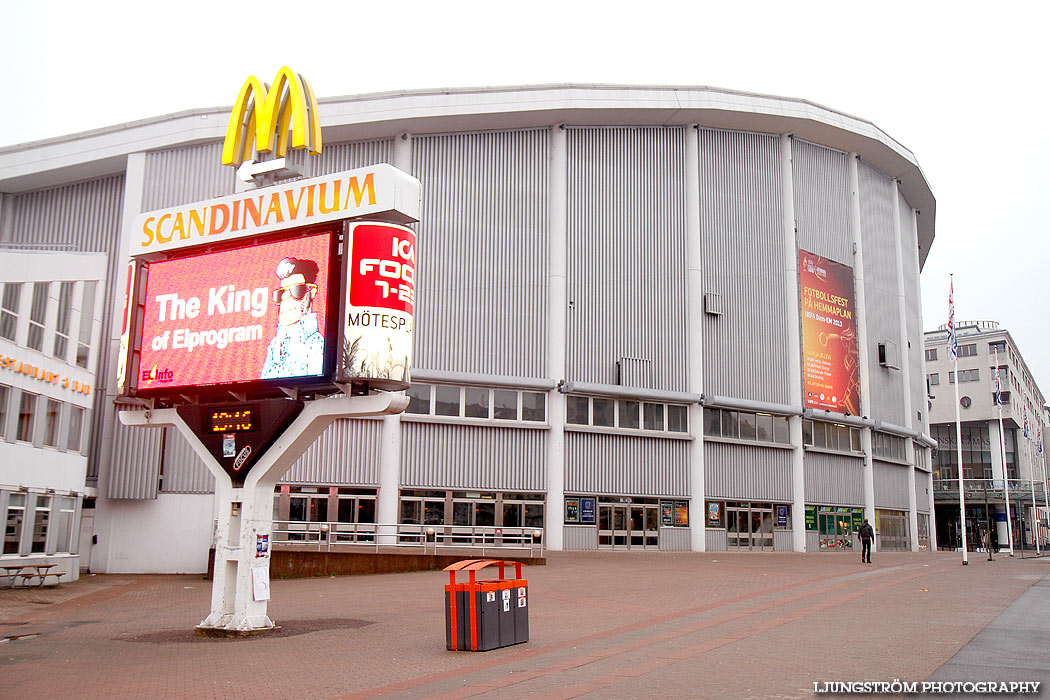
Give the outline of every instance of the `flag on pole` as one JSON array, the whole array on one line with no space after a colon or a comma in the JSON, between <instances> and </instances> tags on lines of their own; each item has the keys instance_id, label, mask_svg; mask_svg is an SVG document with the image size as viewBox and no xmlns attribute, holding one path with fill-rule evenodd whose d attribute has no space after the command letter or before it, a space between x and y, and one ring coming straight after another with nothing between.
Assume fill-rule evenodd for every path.
<instances>
[{"instance_id":1,"label":"flag on pole","mask_svg":"<svg viewBox=\"0 0 1050 700\"><path fill-rule=\"evenodd\" d=\"M1030 440L1030 435L1029 422L1027 412L1027 404L1023 408L1023 433L1026 440Z\"/></svg>"},{"instance_id":2,"label":"flag on pole","mask_svg":"<svg viewBox=\"0 0 1050 700\"><path fill-rule=\"evenodd\" d=\"M950 283L948 325L948 347L949 361L955 362L957 358L958 348L958 344L954 326L954 288L952 279Z\"/></svg>"},{"instance_id":3,"label":"flag on pole","mask_svg":"<svg viewBox=\"0 0 1050 700\"><path fill-rule=\"evenodd\" d=\"M1041 456L1043 453L1043 446L1041 430L1041 424L1037 428L1037 440L1038 452Z\"/></svg>"}]
</instances>

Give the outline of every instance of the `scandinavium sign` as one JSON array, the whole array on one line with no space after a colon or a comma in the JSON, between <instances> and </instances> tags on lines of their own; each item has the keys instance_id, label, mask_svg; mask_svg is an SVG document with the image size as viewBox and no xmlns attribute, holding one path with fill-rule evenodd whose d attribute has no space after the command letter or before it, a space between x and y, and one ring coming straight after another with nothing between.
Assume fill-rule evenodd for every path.
<instances>
[{"instance_id":1,"label":"scandinavium sign","mask_svg":"<svg viewBox=\"0 0 1050 700\"><path fill-rule=\"evenodd\" d=\"M414 178L386 163L357 169L142 214L134 224L137 240L132 246L134 256L169 252L198 245L313 225L319 223L368 216L400 223L417 222L420 208L420 183Z\"/></svg>"}]
</instances>

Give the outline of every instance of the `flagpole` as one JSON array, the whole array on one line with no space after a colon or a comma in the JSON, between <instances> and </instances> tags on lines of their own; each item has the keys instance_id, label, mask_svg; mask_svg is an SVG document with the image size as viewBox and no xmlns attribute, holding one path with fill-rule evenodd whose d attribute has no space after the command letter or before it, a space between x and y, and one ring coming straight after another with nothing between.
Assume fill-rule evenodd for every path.
<instances>
[{"instance_id":1,"label":"flagpole","mask_svg":"<svg viewBox=\"0 0 1050 700\"><path fill-rule=\"evenodd\" d=\"M1007 515L1007 532L1010 556L1014 555L1012 536L1012 523L1009 496L1008 474L1005 447L1005 434L1002 413L1002 405L1001 400L997 395L998 413L998 417L1001 451L1001 465L1004 487L1004 499L1006 503ZM999 366L996 349L995 357L997 380L997 389L999 378Z\"/></svg>"},{"instance_id":2,"label":"flagpole","mask_svg":"<svg viewBox=\"0 0 1050 700\"><path fill-rule=\"evenodd\" d=\"M1031 452L1030 437L1031 433L1027 428L1027 420L1026 423L1026 433L1025 437L1026 449L1028 456L1031 495L1033 504L1032 515L1033 522L1032 525L1032 530L1037 552L1037 556L1041 555L1041 550L1038 538L1038 527L1037 523L1038 513L1034 486L1035 482L1035 470Z\"/></svg>"},{"instance_id":3,"label":"flagpole","mask_svg":"<svg viewBox=\"0 0 1050 700\"><path fill-rule=\"evenodd\" d=\"M953 276L951 276L949 303L949 319L948 323L949 337L948 353L950 358L953 362L955 379L954 385L957 440L958 477L959 487L960 521L960 529L962 549L962 566L968 565L967 540L963 469L961 433L961 424L958 383L958 357L957 340L954 325L954 297Z\"/></svg>"}]
</instances>

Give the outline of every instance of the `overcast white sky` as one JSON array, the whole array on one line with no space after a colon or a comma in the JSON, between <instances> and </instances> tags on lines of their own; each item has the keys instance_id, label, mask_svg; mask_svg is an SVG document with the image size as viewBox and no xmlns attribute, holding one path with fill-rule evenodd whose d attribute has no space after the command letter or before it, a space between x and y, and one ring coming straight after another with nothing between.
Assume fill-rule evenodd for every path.
<instances>
[{"instance_id":1,"label":"overcast white sky","mask_svg":"<svg viewBox=\"0 0 1050 700\"><path fill-rule=\"evenodd\" d=\"M577 82L714 86L807 99L872 121L915 153L938 201L936 239L922 274L925 329L946 323L949 273L955 273L956 318L998 320L1014 337L1041 387L1050 399L1050 338L1044 294L1050 260L1044 237L1050 217L1050 141L1047 137L1050 3L923 2L596 2L300 2L208 3L24 2L2 0L4 22L0 29L0 147L189 109L228 105L248 74L268 81L283 64L307 76L321 97L420 88Z\"/></svg>"}]
</instances>

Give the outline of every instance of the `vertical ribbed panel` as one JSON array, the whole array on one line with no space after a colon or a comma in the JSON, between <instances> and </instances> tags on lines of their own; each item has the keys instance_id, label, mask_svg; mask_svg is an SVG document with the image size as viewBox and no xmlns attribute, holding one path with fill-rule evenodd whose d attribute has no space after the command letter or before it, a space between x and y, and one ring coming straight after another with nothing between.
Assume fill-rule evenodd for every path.
<instances>
[{"instance_id":1,"label":"vertical ribbed panel","mask_svg":"<svg viewBox=\"0 0 1050 700\"><path fill-rule=\"evenodd\" d=\"M704 354L704 385L706 393L783 404L792 403L787 348L787 323L798 323L798 319L787 319L784 291L784 254L779 141L773 136L701 129L700 140L701 228L705 293L716 293L722 296L724 314L703 314Z\"/></svg>"},{"instance_id":2,"label":"vertical ribbed panel","mask_svg":"<svg viewBox=\"0 0 1050 700\"><path fill-rule=\"evenodd\" d=\"M659 532L659 549L662 551L691 551L691 534L689 528L679 527L674 528L661 528Z\"/></svg>"},{"instance_id":3,"label":"vertical ribbed panel","mask_svg":"<svg viewBox=\"0 0 1050 700\"><path fill-rule=\"evenodd\" d=\"M727 551L727 534L725 529L709 529L705 529L706 549L707 552L718 552Z\"/></svg>"},{"instance_id":4,"label":"vertical ribbed panel","mask_svg":"<svg viewBox=\"0 0 1050 700\"><path fill-rule=\"evenodd\" d=\"M707 498L728 498L736 500L790 501L792 497L791 482L791 450L714 442L704 442L705 489Z\"/></svg>"},{"instance_id":5,"label":"vertical ribbed panel","mask_svg":"<svg viewBox=\"0 0 1050 700\"><path fill-rule=\"evenodd\" d=\"M563 531L563 546L566 551L592 551L598 549L597 534L597 527L582 527L566 526Z\"/></svg>"},{"instance_id":6,"label":"vertical ribbed panel","mask_svg":"<svg viewBox=\"0 0 1050 700\"><path fill-rule=\"evenodd\" d=\"M110 345L107 334L111 326L111 315L123 262L123 251L119 250L121 216L124 193L124 178L123 174L17 195L11 201L10 238L11 242L28 243L45 247L49 245L87 252L106 252L109 257L103 295L101 344L96 367L89 368L96 373L97 383L102 384L105 380L98 368L109 368ZM93 402L92 421L84 451L89 455L86 478L92 483L97 479L99 464L97 457L100 437L103 431L105 391L96 391Z\"/></svg>"},{"instance_id":7,"label":"vertical ribbed panel","mask_svg":"<svg viewBox=\"0 0 1050 700\"><path fill-rule=\"evenodd\" d=\"M547 430L486 427L450 424L402 422L401 485L406 488L422 487L431 488L531 491L544 491L546 487L546 452Z\"/></svg>"},{"instance_id":8,"label":"vertical ribbed panel","mask_svg":"<svg viewBox=\"0 0 1050 700\"><path fill-rule=\"evenodd\" d=\"M164 468L160 491L164 493L214 493L215 478L208 470L186 439L175 428L167 428L164 440Z\"/></svg>"},{"instance_id":9,"label":"vertical ribbed panel","mask_svg":"<svg viewBox=\"0 0 1050 700\"><path fill-rule=\"evenodd\" d=\"M622 357L652 360L652 388L686 391L685 284L685 141L683 128L575 128L568 130L568 344L567 371L569 379L606 384L616 383L616 361Z\"/></svg>"},{"instance_id":10,"label":"vertical ribbed panel","mask_svg":"<svg viewBox=\"0 0 1050 700\"><path fill-rule=\"evenodd\" d=\"M869 375L872 418L903 426L908 417L904 415L904 383L902 370L879 366L877 347L878 342L891 341L897 348L899 362L903 362L905 349L900 347L901 334L899 313L897 267L897 249L894 231L894 206L893 197L897 196L896 187L892 180L864 163L859 163L858 169L860 213L863 247L865 298L865 319L869 349Z\"/></svg>"},{"instance_id":11,"label":"vertical ribbed panel","mask_svg":"<svg viewBox=\"0 0 1050 700\"><path fill-rule=\"evenodd\" d=\"M461 134L412 138L413 174L423 183L423 211L418 225L420 265L416 282L418 291L414 340L416 366L430 369L526 377L544 377L547 324L549 134L547 129L503 132Z\"/></svg>"},{"instance_id":12,"label":"vertical ribbed panel","mask_svg":"<svg viewBox=\"0 0 1050 700\"><path fill-rule=\"evenodd\" d=\"M16 195L12 198L11 241L43 246L57 244L77 251L118 253L120 217L123 202L124 178L120 175Z\"/></svg>"},{"instance_id":13,"label":"vertical ribbed panel","mask_svg":"<svg viewBox=\"0 0 1050 700\"><path fill-rule=\"evenodd\" d=\"M773 550L779 552L789 552L794 551L793 534L792 530L773 530Z\"/></svg>"},{"instance_id":14,"label":"vertical ribbed panel","mask_svg":"<svg viewBox=\"0 0 1050 700\"><path fill-rule=\"evenodd\" d=\"M222 164L222 141L175 149L146 153L142 211L150 211L233 194L236 178L235 169Z\"/></svg>"},{"instance_id":15,"label":"vertical ribbed panel","mask_svg":"<svg viewBox=\"0 0 1050 700\"><path fill-rule=\"evenodd\" d=\"M378 486L380 469L380 435L382 427L382 420L337 419L312 444L280 480L285 483L347 485L362 486Z\"/></svg>"},{"instance_id":16,"label":"vertical ribbed panel","mask_svg":"<svg viewBox=\"0 0 1050 700\"><path fill-rule=\"evenodd\" d=\"M916 470L915 475L916 508L917 512L925 513L929 513L929 495L932 488L932 476L930 473Z\"/></svg>"},{"instance_id":17,"label":"vertical ribbed panel","mask_svg":"<svg viewBox=\"0 0 1050 700\"><path fill-rule=\"evenodd\" d=\"M688 461L689 440L651 438L627 435L581 432L565 432L565 492L605 495L689 497Z\"/></svg>"},{"instance_id":18,"label":"vertical ribbed panel","mask_svg":"<svg viewBox=\"0 0 1050 700\"><path fill-rule=\"evenodd\" d=\"M164 430L157 428L148 428L121 425L118 417L114 415L114 423L112 459L106 484L106 497L113 499L153 499L157 498L160 466L161 446Z\"/></svg>"},{"instance_id":19,"label":"vertical ribbed panel","mask_svg":"<svg viewBox=\"0 0 1050 700\"><path fill-rule=\"evenodd\" d=\"M392 157L392 141L388 139L352 142L332 144L325 143L321 154L314 156L306 155L305 151L296 151L296 161L301 163L304 177L309 178L382 163L389 163Z\"/></svg>"},{"instance_id":20,"label":"vertical ribbed panel","mask_svg":"<svg viewBox=\"0 0 1050 700\"><path fill-rule=\"evenodd\" d=\"M804 455L805 501L809 504L827 505L864 506L863 469L863 458L808 451Z\"/></svg>"},{"instance_id":21,"label":"vertical ribbed panel","mask_svg":"<svg viewBox=\"0 0 1050 700\"><path fill-rule=\"evenodd\" d=\"M873 465L874 469L875 507L908 510L908 466L874 460ZM916 484L919 480L918 476L923 472L917 472Z\"/></svg>"},{"instance_id":22,"label":"vertical ribbed panel","mask_svg":"<svg viewBox=\"0 0 1050 700\"><path fill-rule=\"evenodd\" d=\"M792 164L795 216L799 247L832 260L853 267L852 241L852 227L849 208L850 194L847 154L794 138L792 146Z\"/></svg>"},{"instance_id":23,"label":"vertical ribbed panel","mask_svg":"<svg viewBox=\"0 0 1050 700\"><path fill-rule=\"evenodd\" d=\"M912 209L903 195L898 192L899 207L901 224L901 239L903 262L907 340L912 346L902 348L902 360L906 358L910 362L911 398L912 414L907 422L902 425L925 431L929 429L922 426L919 417L926 398L925 376L923 370L923 358L924 346L920 321L922 305L919 278L917 233Z\"/></svg>"}]
</instances>

